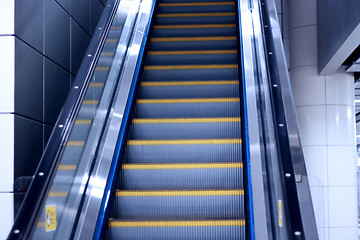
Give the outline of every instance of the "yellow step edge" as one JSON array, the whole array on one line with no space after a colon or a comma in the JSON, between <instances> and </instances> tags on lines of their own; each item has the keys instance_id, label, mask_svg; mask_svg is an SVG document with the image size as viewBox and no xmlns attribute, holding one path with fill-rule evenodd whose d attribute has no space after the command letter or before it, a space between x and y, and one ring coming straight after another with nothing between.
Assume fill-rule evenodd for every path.
<instances>
[{"instance_id":1,"label":"yellow step edge","mask_svg":"<svg viewBox=\"0 0 360 240\"><path fill-rule=\"evenodd\" d=\"M49 192L48 197L64 197L68 196L68 193L66 192Z\"/></svg>"},{"instance_id":2,"label":"yellow step edge","mask_svg":"<svg viewBox=\"0 0 360 240\"><path fill-rule=\"evenodd\" d=\"M204 85L238 85L239 83L238 79L234 81L179 81L159 82L141 82L140 85L142 87L169 86L185 86Z\"/></svg>"},{"instance_id":3,"label":"yellow step edge","mask_svg":"<svg viewBox=\"0 0 360 240\"><path fill-rule=\"evenodd\" d=\"M104 83L91 83L90 82L89 87L103 87L104 85Z\"/></svg>"},{"instance_id":4,"label":"yellow step edge","mask_svg":"<svg viewBox=\"0 0 360 240\"><path fill-rule=\"evenodd\" d=\"M235 5L235 2L194 2L190 3L161 3L160 2L159 7L164 7L181 6L214 6L231 5Z\"/></svg>"},{"instance_id":5,"label":"yellow step edge","mask_svg":"<svg viewBox=\"0 0 360 240\"><path fill-rule=\"evenodd\" d=\"M75 170L77 167L77 165L59 165L58 168L58 170Z\"/></svg>"},{"instance_id":6,"label":"yellow step edge","mask_svg":"<svg viewBox=\"0 0 360 240\"><path fill-rule=\"evenodd\" d=\"M141 119L133 119L132 122L134 124L140 124L159 123L220 123L239 122L241 121L240 117L234 117L230 118L155 118L149 119L145 118Z\"/></svg>"},{"instance_id":7,"label":"yellow step edge","mask_svg":"<svg viewBox=\"0 0 360 240\"><path fill-rule=\"evenodd\" d=\"M109 67L97 67L96 66L95 71L108 71L109 69Z\"/></svg>"},{"instance_id":8,"label":"yellow step edge","mask_svg":"<svg viewBox=\"0 0 360 240\"><path fill-rule=\"evenodd\" d=\"M83 146L85 142L83 141L68 141L66 145L69 146Z\"/></svg>"},{"instance_id":9,"label":"yellow step edge","mask_svg":"<svg viewBox=\"0 0 360 240\"><path fill-rule=\"evenodd\" d=\"M186 190L164 191L116 191L116 196L119 197L145 197L149 196L150 197L155 196L153 197L160 196L224 196L243 195L244 193L245 192L241 189L237 189L235 190L189 190L191 191Z\"/></svg>"},{"instance_id":10,"label":"yellow step edge","mask_svg":"<svg viewBox=\"0 0 360 240\"><path fill-rule=\"evenodd\" d=\"M151 38L150 41L153 42L167 42L184 41L224 41L233 40L237 40L237 37L235 36L231 36L227 37L223 36L221 37L182 37L164 38Z\"/></svg>"},{"instance_id":11,"label":"yellow step edge","mask_svg":"<svg viewBox=\"0 0 360 240\"><path fill-rule=\"evenodd\" d=\"M147 52L147 55L184 55L209 54L237 54L237 50L205 50L201 51L151 51Z\"/></svg>"},{"instance_id":12,"label":"yellow step edge","mask_svg":"<svg viewBox=\"0 0 360 240\"><path fill-rule=\"evenodd\" d=\"M156 25L155 24L154 29L179 29L196 28L235 28L236 26L236 24L194 24L195 25L191 24L187 25Z\"/></svg>"},{"instance_id":13,"label":"yellow step edge","mask_svg":"<svg viewBox=\"0 0 360 240\"><path fill-rule=\"evenodd\" d=\"M214 144L241 144L242 140L240 139L182 139L180 140L129 140L127 141L127 145L195 145Z\"/></svg>"},{"instance_id":14,"label":"yellow step edge","mask_svg":"<svg viewBox=\"0 0 360 240\"><path fill-rule=\"evenodd\" d=\"M144 70L182 70L201 69L233 69L238 68L238 65L236 64L213 64L211 65L167 65L157 66L159 65L146 66L145 65Z\"/></svg>"},{"instance_id":15,"label":"yellow step edge","mask_svg":"<svg viewBox=\"0 0 360 240\"><path fill-rule=\"evenodd\" d=\"M163 14L157 14L156 17L161 17L159 18L166 17L213 17L230 16L235 16L235 12L223 12L219 13L181 13Z\"/></svg>"},{"instance_id":16,"label":"yellow step edge","mask_svg":"<svg viewBox=\"0 0 360 240\"><path fill-rule=\"evenodd\" d=\"M91 124L92 120L80 119L78 120L77 121L76 119L75 124Z\"/></svg>"},{"instance_id":17,"label":"yellow step edge","mask_svg":"<svg viewBox=\"0 0 360 240\"><path fill-rule=\"evenodd\" d=\"M119 39L106 39L106 43L116 43L118 40Z\"/></svg>"},{"instance_id":18,"label":"yellow step edge","mask_svg":"<svg viewBox=\"0 0 360 240\"><path fill-rule=\"evenodd\" d=\"M221 226L245 226L245 220L201 220L179 221L116 221L112 220L114 221L109 222L109 227L200 227Z\"/></svg>"},{"instance_id":19,"label":"yellow step edge","mask_svg":"<svg viewBox=\"0 0 360 240\"><path fill-rule=\"evenodd\" d=\"M83 100L82 104L87 104L85 105L92 104L98 104L98 100Z\"/></svg>"},{"instance_id":20,"label":"yellow step edge","mask_svg":"<svg viewBox=\"0 0 360 240\"><path fill-rule=\"evenodd\" d=\"M240 98L196 98L194 99L140 99L136 100L136 103L141 104L155 104L160 103L158 104L173 103L217 103L236 102L240 102Z\"/></svg>"},{"instance_id":21,"label":"yellow step edge","mask_svg":"<svg viewBox=\"0 0 360 240\"><path fill-rule=\"evenodd\" d=\"M215 169L222 168L220 169L227 168L242 168L243 164L240 162L236 163L198 163L172 164L123 164L122 167L123 170L151 170L170 169Z\"/></svg>"}]
</instances>

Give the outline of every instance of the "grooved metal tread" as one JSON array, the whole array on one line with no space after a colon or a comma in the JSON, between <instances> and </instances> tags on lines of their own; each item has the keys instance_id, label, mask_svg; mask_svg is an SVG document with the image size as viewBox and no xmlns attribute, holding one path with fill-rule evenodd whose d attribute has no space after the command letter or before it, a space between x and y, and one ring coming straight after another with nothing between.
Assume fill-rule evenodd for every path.
<instances>
[{"instance_id":1,"label":"grooved metal tread","mask_svg":"<svg viewBox=\"0 0 360 240\"><path fill-rule=\"evenodd\" d=\"M113 204L112 217L109 221L108 238L113 239L245 239L243 168L241 160L242 150L239 87L239 72L236 13L235 1L219 0L160 0L157 4L152 30L149 34L148 50L144 58L144 68L142 72L138 95L124 155L118 188Z\"/></svg>"}]
</instances>

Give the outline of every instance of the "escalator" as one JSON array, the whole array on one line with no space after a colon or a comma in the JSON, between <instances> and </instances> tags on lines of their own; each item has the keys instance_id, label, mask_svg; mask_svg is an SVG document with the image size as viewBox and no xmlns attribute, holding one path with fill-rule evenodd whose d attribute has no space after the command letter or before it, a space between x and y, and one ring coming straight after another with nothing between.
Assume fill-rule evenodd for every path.
<instances>
[{"instance_id":1,"label":"escalator","mask_svg":"<svg viewBox=\"0 0 360 240\"><path fill-rule=\"evenodd\" d=\"M59 118L8 239L231 239L318 239L307 178L292 102L282 47L278 40L278 23L271 21L276 14L273 1L264 2L255 0L109 0L106 6L70 94Z\"/></svg>"},{"instance_id":2,"label":"escalator","mask_svg":"<svg viewBox=\"0 0 360 240\"><path fill-rule=\"evenodd\" d=\"M157 4L148 46L144 59L144 63L137 100L127 142L119 184L115 196L113 213L109 222L109 239L151 239L245 239L244 194L242 178L240 105L237 37L235 12L236 6L234 1L178 1L160 0Z\"/></svg>"}]
</instances>

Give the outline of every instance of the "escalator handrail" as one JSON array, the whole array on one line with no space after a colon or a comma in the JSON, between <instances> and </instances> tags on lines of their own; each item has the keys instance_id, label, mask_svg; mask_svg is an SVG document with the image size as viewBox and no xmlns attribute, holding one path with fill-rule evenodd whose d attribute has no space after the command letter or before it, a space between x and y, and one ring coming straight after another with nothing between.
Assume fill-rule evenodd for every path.
<instances>
[{"instance_id":1,"label":"escalator handrail","mask_svg":"<svg viewBox=\"0 0 360 240\"><path fill-rule=\"evenodd\" d=\"M138 80L143 62L142 60L144 55L146 45L154 12L156 1L157 0L153 0L152 5L150 12L148 23L145 30L143 34L143 39L139 50L138 59L136 65L134 74L132 79L130 91L128 97L126 104L125 111L123 115L123 119L117 141L114 154L105 188L105 195L102 200L94 232L93 239L99 239L104 233L107 228L104 224L106 224L110 206L109 202L111 202L110 196L114 190L117 183L114 179L120 168L122 156L126 143L126 127L130 124L131 120L131 110L132 106L136 100L135 93L137 85L139 80Z\"/></svg>"},{"instance_id":2,"label":"escalator handrail","mask_svg":"<svg viewBox=\"0 0 360 240\"><path fill-rule=\"evenodd\" d=\"M264 38L264 43L266 50L267 61L269 74L269 86L273 86L271 90L273 105L274 119L275 129L278 140L281 171L285 188L285 194L287 205L288 219L290 223L290 237L296 239L318 239L315 220L314 211L313 211L309 185L301 143L294 102L285 57L280 28L277 17L274 0L258 0L261 9L259 14L262 18Z\"/></svg>"},{"instance_id":3,"label":"escalator handrail","mask_svg":"<svg viewBox=\"0 0 360 240\"><path fill-rule=\"evenodd\" d=\"M100 55L112 22L119 4L121 0L108 0L106 4L90 43L84 55L85 56L80 66L71 89L60 113L46 147L33 177L27 193L20 208L7 239L29 239L32 233L41 210L41 207L49 188L59 162L62 150L65 147L67 139L74 123L77 113L80 107Z\"/></svg>"}]
</instances>

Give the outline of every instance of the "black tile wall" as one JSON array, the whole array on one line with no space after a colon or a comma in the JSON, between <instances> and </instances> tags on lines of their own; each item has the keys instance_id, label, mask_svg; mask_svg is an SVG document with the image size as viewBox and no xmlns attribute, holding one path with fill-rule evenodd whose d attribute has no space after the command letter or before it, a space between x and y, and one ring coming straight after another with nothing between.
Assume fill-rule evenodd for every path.
<instances>
[{"instance_id":1,"label":"black tile wall","mask_svg":"<svg viewBox=\"0 0 360 240\"><path fill-rule=\"evenodd\" d=\"M29 176L33 174L40 159L44 148L51 134L52 128L56 121L84 55L100 17L106 1L98 0L28 0L24 1L15 1L15 114L15 179L20 176Z\"/></svg>"}]
</instances>

